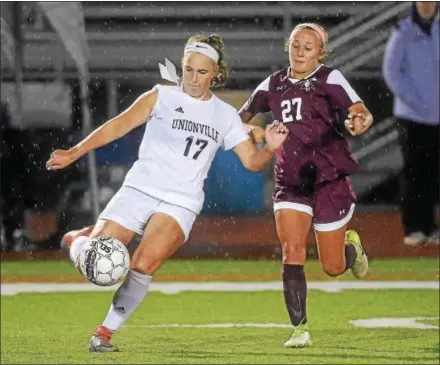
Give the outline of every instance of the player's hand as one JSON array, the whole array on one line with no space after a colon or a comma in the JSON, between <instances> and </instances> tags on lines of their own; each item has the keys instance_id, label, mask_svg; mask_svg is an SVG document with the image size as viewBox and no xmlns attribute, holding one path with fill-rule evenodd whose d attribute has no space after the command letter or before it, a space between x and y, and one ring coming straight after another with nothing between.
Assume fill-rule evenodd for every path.
<instances>
[{"instance_id":1,"label":"player's hand","mask_svg":"<svg viewBox=\"0 0 440 365\"><path fill-rule=\"evenodd\" d=\"M254 144L258 144L263 142L265 137L265 131L262 127L254 125L249 125L249 135L251 138Z\"/></svg>"},{"instance_id":2,"label":"player's hand","mask_svg":"<svg viewBox=\"0 0 440 365\"><path fill-rule=\"evenodd\" d=\"M46 163L46 168L49 170L55 170L62 169L76 161L77 157L76 159L74 152L70 149L71 150L64 150L58 149L60 150L55 150L50 156L49 160Z\"/></svg>"},{"instance_id":3,"label":"player's hand","mask_svg":"<svg viewBox=\"0 0 440 365\"><path fill-rule=\"evenodd\" d=\"M272 151L276 151L277 149L281 147L287 136L289 131L287 127L282 123L277 120L267 126L265 132L266 147Z\"/></svg>"},{"instance_id":4,"label":"player's hand","mask_svg":"<svg viewBox=\"0 0 440 365\"><path fill-rule=\"evenodd\" d=\"M373 119L371 114L359 113L350 113L345 121L345 126L348 132L353 136L357 136L362 134L367 131L372 124L373 123Z\"/></svg>"}]
</instances>

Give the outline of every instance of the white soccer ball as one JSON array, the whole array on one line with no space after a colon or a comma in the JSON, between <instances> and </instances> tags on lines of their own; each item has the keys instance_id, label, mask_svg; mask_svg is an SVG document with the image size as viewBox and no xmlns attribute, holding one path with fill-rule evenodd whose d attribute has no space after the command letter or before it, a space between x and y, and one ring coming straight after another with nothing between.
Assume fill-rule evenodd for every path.
<instances>
[{"instance_id":1,"label":"white soccer ball","mask_svg":"<svg viewBox=\"0 0 440 365\"><path fill-rule=\"evenodd\" d=\"M88 241L83 247L79 255L79 266L82 273L93 284L101 286L110 286L115 284L122 280L127 274L129 269L130 259L129 253L125 245L117 239L111 237L102 236L95 237Z\"/></svg>"}]
</instances>

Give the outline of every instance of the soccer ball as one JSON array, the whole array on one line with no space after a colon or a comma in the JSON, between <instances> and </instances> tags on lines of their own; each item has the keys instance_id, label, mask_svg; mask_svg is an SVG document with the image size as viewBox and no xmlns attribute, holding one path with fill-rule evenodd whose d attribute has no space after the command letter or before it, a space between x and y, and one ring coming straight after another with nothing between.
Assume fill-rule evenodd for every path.
<instances>
[{"instance_id":1,"label":"soccer ball","mask_svg":"<svg viewBox=\"0 0 440 365\"><path fill-rule=\"evenodd\" d=\"M84 245L79 255L79 268L82 274L92 283L99 286L111 286L122 280L126 275L129 269L130 259L129 253L125 245L117 239L111 237L101 236L92 238L89 242Z\"/></svg>"}]
</instances>

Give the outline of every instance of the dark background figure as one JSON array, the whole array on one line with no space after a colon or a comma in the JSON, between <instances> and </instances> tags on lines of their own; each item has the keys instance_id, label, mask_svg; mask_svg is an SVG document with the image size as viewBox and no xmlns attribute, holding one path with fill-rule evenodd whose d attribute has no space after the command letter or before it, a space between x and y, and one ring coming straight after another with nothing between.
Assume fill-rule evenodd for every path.
<instances>
[{"instance_id":1,"label":"dark background figure","mask_svg":"<svg viewBox=\"0 0 440 365\"><path fill-rule=\"evenodd\" d=\"M23 141L25 133L14 127L11 122L11 118L7 104L2 102L0 105L0 130L1 140L0 169L0 187L1 195L0 199L1 215L1 222L3 230L2 250L10 251L13 248L15 239L13 234L17 234L23 226L24 212L25 206L23 198L23 188L22 184L23 180L23 167L25 163L24 145Z\"/></svg>"},{"instance_id":2,"label":"dark background figure","mask_svg":"<svg viewBox=\"0 0 440 365\"><path fill-rule=\"evenodd\" d=\"M435 224L434 209L439 200L439 40L439 27L438 2L415 2L408 17L399 22L398 27L391 36L387 44L383 65L383 72L386 83L394 95L394 107L393 111L401 129L401 143L404 159L403 177L404 191L401 207L403 224L405 232L404 244L415 245L423 243L439 243L439 231Z\"/></svg>"},{"instance_id":3,"label":"dark background figure","mask_svg":"<svg viewBox=\"0 0 440 365\"><path fill-rule=\"evenodd\" d=\"M66 188L70 171L56 175L48 173L44 167L44 154L50 153L52 140L57 140L63 144L67 143L68 133L61 128L53 127L19 128L13 124L7 104L2 101L0 109L1 154L0 163L0 194L1 224L3 232L1 246L3 251L20 250L35 250L59 247L60 234L59 229L64 219L59 213L58 207L62 202L62 197Z\"/></svg>"}]
</instances>

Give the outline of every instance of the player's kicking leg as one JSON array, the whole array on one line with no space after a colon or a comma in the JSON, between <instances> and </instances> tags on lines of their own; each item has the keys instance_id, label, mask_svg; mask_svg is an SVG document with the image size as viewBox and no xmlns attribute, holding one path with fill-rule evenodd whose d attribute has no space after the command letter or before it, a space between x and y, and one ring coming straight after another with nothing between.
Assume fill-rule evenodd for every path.
<instances>
[{"instance_id":1,"label":"player's kicking leg","mask_svg":"<svg viewBox=\"0 0 440 365\"><path fill-rule=\"evenodd\" d=\"M101 325L97 327L89 342L89 350L93 352L112 352L120 350L110 343L112 336L125 322L144 300L147 295L152 278L155 272L184 242L196 217L194 213L180 207L168 205L170 211L166 211L163 206L161 213L154 213L149 220L141 242L134 252L130 264L130 270L126 278L113 297L112 303L106 317ZM166 213L173 214L176 220ZM177 218L179 220L184 228L178 223Z\"/></svg>"},{"instance_id":2,"label":"player's kicking leg","mask_svg":"<svg viewBox=\"0 0 440 365\"><path fill-rule=\"evenodd\" d=\"M61 249L68 254L79 272L78 256L82 246L90 236L95 226L91 225L80 229L67 232L63 237L61 243ZM114 345L110 343L112 332L104 327L103 326L99 326L94 333L90 341L89 348L91 351L98 352L116 352L120 350Z\"/></svg>"},{"instance_id":3,"label":"player's kicking leg","mask_svg":"<svg viewBox=\"0 0 440 365\"><path fill-rule=\"evenodd\" d=\"M125 228L114 221L100 219L95 226L89 226L79 230L71 231L65 234L61 243L61 248L68 253L75 266L80 272L78 259L82 246L89 240L91 236L108 236L116 238L126 245L133 239L135 233ZM111 352L120 351L117 347L110 343L111 336L113 332L102 326L98 326L90 340L89 347L90 351L97 352Z\"/></svg>"}]
</instances>

